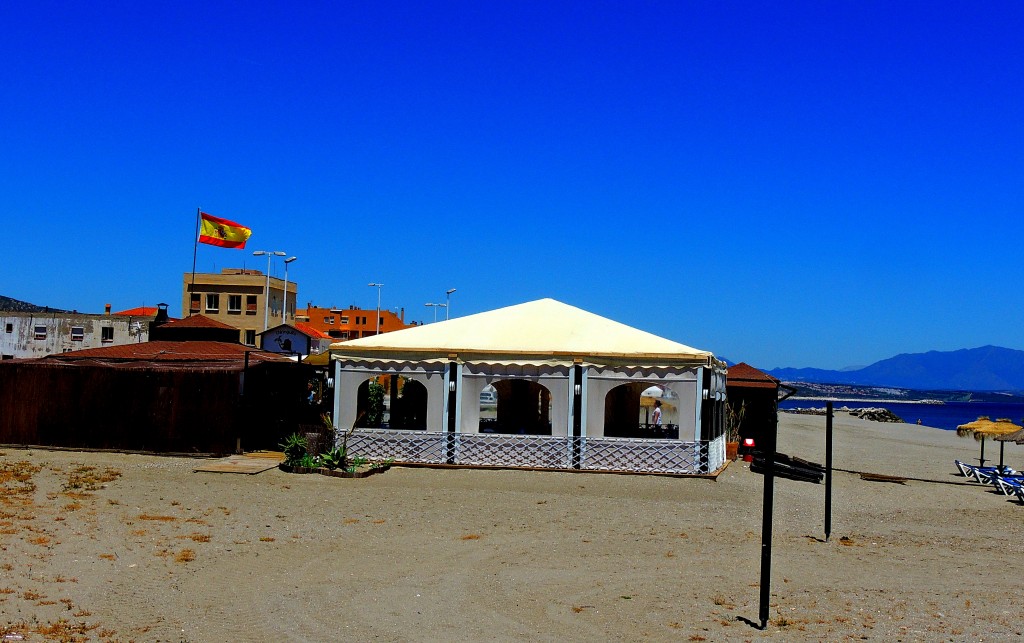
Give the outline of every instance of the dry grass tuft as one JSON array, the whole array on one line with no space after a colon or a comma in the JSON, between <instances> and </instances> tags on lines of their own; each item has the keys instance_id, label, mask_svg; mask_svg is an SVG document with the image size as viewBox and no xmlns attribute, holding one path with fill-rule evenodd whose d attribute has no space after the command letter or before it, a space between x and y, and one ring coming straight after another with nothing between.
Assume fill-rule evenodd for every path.
<instances>
[{"instance_id":1,"label":"dry grass tuft","mask_svg":"<svg viewBox=\"0 0 1024 643\"><path fill-rule=\"evenodd\" d=\"M117 558L116 554L100 554L99 557L103 559L110 560L117 560Z\"/></svg>"},{"instance_id":2,"label":"dry grass tuft","mask_svg":"<svg viewBox=\"0 0 1024 643\"><path fill-rule=\"evenodd\" d=\"M99 625L89 625L83 622L77 623L72 623L64 619L59 619L57 622L37 625L33 631L42 636L47 640L60 641L84 641L90 639L89 633L97 628Z\"/></svg>"},{"instance_id":3,"label":"dry grass tuft","mask_svg":"<svg viewBox=\"0 0 1024 643\"><path fill-rule=\"evenodd\" d=\"M0 462L0 496L7 497L17 494L32 494L37 486L32 481L32 477L41 470L40 466L34 465L27 461L9 462Z\"/></svg>"},{"instance_id":4,"label":"dry grass tuft","mask_svg":"<svg viewBox=\"0 0 1024 643\"><path fill-rule=\"evenodd\" d=\"M188 537L195 542L210 542L211 538L210 534L197 533L191 533Z\"/></svg>"},{"instance_id":5,"label":"dry grass tuft","mask_svg":"<svg viewBox=\"0 0 1024 643\"><path fill-rule=\"evenodd\" d=\"M138 516L139 520L168 522L178 521L178 518L174 516L160 515L142 514Z\"/></svg>"},{"instance_id":6,"label":"dry grass tuft","mask_svg":"<svg viewBox=\"0 0 1024 643\"><path fill-rule=\"evenodd\" d=\"M260 542L274 542L276 538L272 537L263 537L259 538Z\"/></svg>"},{"instance_id":7,"label":"dry grass tuft","mask_svg":"<svg viewBox=\"0 0 1024 643\"><path fill-rule=\"evenodd\" d=\"M77 467L69 473L67 482L63 485L62 490L66 493L72 490L79 489L84 489L88 491L95 491L103 488L105 483L114 481L122 475L119 470L108 467L101 471L97 467L82 465Z\"/></svg>"},{"instance_id":8,"label":"dry grass tuft","mask_svg":"<svg viewBox=\"0 0 1024 643\"><path fill-rule=\"evenodd\" d=\"M360 520L356 518L348 518L344 520L343 519L343 524L355 524L360 522Z\"/></svg>"},{"instance_id":9,"label":"dry grass tuft","mask_svg":"<svg viewBox=\"0 0 1024 643\"><path fill-rule=\"evenodd\" d=\"M195 560L196 556L194 551L190 549L184 549L175 556L175 561L179 563L184 563L191 562Z\"/></svg>"},{"instance_id":10,"label":"dry grass tuft","mask_svg":"<svg viewBox=\"0 0 1024 643\"><path fill-rule=\"evenodd\" d=\"M471 533L471 534L462 535L461 540L478 540L482 537L481 536L480 534Z\"/></svg>"}]
</instances>

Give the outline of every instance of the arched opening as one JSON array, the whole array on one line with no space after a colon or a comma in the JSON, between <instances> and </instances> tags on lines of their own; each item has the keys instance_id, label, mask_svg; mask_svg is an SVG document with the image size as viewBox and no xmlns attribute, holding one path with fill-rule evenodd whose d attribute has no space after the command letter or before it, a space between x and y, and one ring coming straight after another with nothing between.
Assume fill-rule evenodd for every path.
<instances>
[{"instance_id":1,"label":"arched opening","mask_svg":"<svg viewBox=\"0 0 1024 643\"><path fill-rule=\"evenodd\" d=\"M496 397L493 403L484 404L484 393L481 394L481 411L479 429L481 433L519 434L528 435L551 435L551 394L547 388L535 382L515 379L517 380L500 380L490 385Z\"/></svg>"},{"instance_id":2,"label":"arched opening","mask_svg":"<svg viewBox=\"0 0 1024 643\"><path fill-rule=\"evenodd\" d=\"M361 428L380 428L384 422L385 410L386 387L382 381L383 376L375 376L361 383L357 390L357 404L355 426Z\"/></svg>"},{"instance_id":3,"label":"arched opening","mask_svg":"<svg viewBox=\"0 0 1024 643\"><path fill-rule=\"evenodd\" d=\"M399 389L392 405L390 416L390 428L400 430L425 430L427 426L427 406L428 396L426 387L421 383L415 380L398 377Z\"/></svg>"},{"instance_id":4,"label":"arched opening","mask_svg":"<svg viewBox=\"0 0 1024 643\"><path fill-rule=\"evenodd\" d=\"M605 397L605 416L604 435L610 437L661 439L679 439L679 398L670 388L643 382L631 382L614 387Z\"/></svg>"}]
</instances>

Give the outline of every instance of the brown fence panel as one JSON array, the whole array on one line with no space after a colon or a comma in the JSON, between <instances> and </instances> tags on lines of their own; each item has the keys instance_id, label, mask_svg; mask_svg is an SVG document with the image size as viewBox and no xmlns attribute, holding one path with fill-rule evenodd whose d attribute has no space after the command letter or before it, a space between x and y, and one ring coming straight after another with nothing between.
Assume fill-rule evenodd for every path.
<instances>
[{"instance_id":1,"label":"brown fence panel","mask_svg":"<svg viewBox=\"0 0 1024 643\"><path fill-rule=\"evenodd\" d=\"M246 396L242 395L242 368L164 367L156 364L144 367L102 364L65 364L41 362L0 363L0 443L170 452L233 453L238 439L246 450L276 448L286 435L308 421L310 412L304 396L308 371L304 366L285 364L259 364L251 367L245 375Z\"/></svg>"}]
</instances>

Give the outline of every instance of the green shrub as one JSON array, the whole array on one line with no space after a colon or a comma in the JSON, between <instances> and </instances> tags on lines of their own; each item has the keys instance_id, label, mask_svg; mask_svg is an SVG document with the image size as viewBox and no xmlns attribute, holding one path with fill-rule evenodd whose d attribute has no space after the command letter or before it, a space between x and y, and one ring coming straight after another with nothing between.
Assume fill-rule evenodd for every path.
<instances>
[{"instance_id":1,"label":"green shrub","mask_svg":"<svg viewBox=\"0 0 1024 643\"><path fill-rule=\"evenodd\" d=\"M293 433L280 445L285 457L285 464L289 466L305 466L300 463L308 456L306 438L298 433Z\"/></svg>"}]
</instances>

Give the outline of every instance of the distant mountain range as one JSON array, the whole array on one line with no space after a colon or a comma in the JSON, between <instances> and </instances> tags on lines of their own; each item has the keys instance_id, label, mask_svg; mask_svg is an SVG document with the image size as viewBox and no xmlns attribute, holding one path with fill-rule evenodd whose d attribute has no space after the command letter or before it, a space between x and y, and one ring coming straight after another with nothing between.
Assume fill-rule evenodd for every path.
<instances>
[{"instance_id":1,"label":"distant mountain range","mask_svg":"<svg viewBox=\"0 0 1024 643\"><path fill-rule=\"evenodd\" d=\"M0 311L21 312L28 312L32 313L39 312L53 312L62 313L67 311L36 305L8 297L0 295Z\"/></svg>"},{"instance_id":2,"label":"distant mountain range","mask_svg":"<svg viewBox=\"0 0 1024 643\"><path fill-rule=\"evenodd\" d=\"M886 386L922 390L972 391L1024 391L1024 351L993 346L979 348L897 355L862 368L847 370L832 370L809 368L781 368L764 371L782 381L873 386Z\"/></svg>"}]
</instances>

